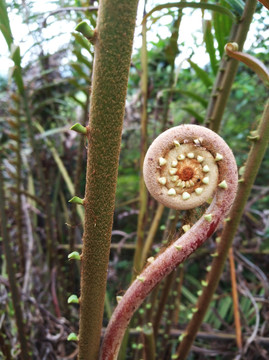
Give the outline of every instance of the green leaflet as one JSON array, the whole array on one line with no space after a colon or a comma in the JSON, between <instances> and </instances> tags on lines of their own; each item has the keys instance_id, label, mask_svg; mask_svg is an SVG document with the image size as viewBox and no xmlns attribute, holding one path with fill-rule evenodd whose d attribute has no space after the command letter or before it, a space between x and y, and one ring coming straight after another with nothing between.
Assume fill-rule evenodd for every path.
<instances>
[{"instance_id":1,"label":"green leaflet","mask_svg":"<svg viewBox=\"0 0 269 360\"><path fill-rule=\"evenodd\" d=\"M20 94L23 94L24 92L24 87L21 69L21 59L20 50L19 46L17 46L13 44L11 44L11 51L10 56L13 61L15 65L13 68L11 73L17 85Z\"/></svg>"},{"instance_id":2,"label":"green leaflet","mask_svg":"<svg viewBox=\"0 0 269 360\"><path fill-rule=\"evenodd\" d=\"M216 57L216 52L214 44L214 38L212 32L212 21L210 20L205 20L203 21L204 35L204 39L206 47L206 49L209 55L210 59L211 66L214 74L215 75L217 74L218 66L218 61Z\"/></svg>"},{"instance_id":3,"label":"green leaflet","mask_svg":"<svg viewBox=\"0 0 269 360\"><path fill-rule=\"evenodd\" d=\"M6 7L6 4L4 0L0 0L0 29L4 37L9 48L10 49L13 42L13 39L11 31L10 26L8 15Z\"/></svg>"},{"instance_id":4,"label":"green leaflet","mask_svg":"<svg viewBox=\"0 0 269 360\"><path fill-rule=\"evenodd\" d=\"M219 54L221 58L224 52L224 47L227 42L228 42L229 38L230 31L231 29L232 23L231 19L224 15L216 12L213 12L212 16L213 18L214 36L216 40L217 40L219 53ZM220 4L224 6L226 5L225 0L221 0Z\"/></svg>"},{"instance_id":5,"label":"green leaflet","mask_svg":"<svg viewBox=\"0 0 269 360\"><path fill-rule=\"evenodd\" d=\"M90 79L89 75L87 75L82 67L79 63L71 63L70 65L77 73L80 77L84 79L89 83L90 83Z\"/></svg>"},{"instance_id":6,"label":"green leaflet","mask_svg":"<svg viewBox=\"0 0 269 360\"><path fill-rule=\"evenodd\" d=\"M77 58L79 62L84 64L90 69L92 69L92 62L90 61L83 55L81 53L79 50L75 50L73 51Z\"/></svg>"},{"instance_id":7,"label":"green leaflet","mask_svg":"<svg viewBox=\"0 0 269 360\"><path fill-rule=\"evenodd\" d=\"M245 5L243 1L241 0L225 0L227 4L229 4L234 11L235 12L240 16L242 16L244 9L244 5Z\"/></svg>"},{"instance_id":8,"label":"green leaflet","mask_svg":"<svg viewBox=\"0 0 269 360\"><path fill-rule=\"evenodd\" d=\"M195 117L195 118L200 124L203 123L204 119L204 117L199 114L201 113L199 113L190 106L184 106L180 108L186 111L191 115Z\"/></svg>"},{"instance_id":9,"label":"green leaflet","mask_svg":"<svg viewBox=\"0 0 269 360\"><path fill-rule=\"evenodd\" d=\"M196 74L202 81L205 85L207 87L211 87L213 83L212 80L206 71L201 68L195 63L190 59L188 60L192 68L193 68L196 73Z\"/></svg>"},{"instance_id":10,"label":"green leaflet","mask_svg":"<svg viewBox=\"0 0 269 360\"><path fill-rule=\"evenodd\" d=\"M75 38L77 42L78 43L84 48L92 55L91 45L87 39L85 37L79 33L72 33L72 34Z\"/></svg>"},{"instance_id":11,"label":"green leaflet","mask_svg":"<svg viewBox=\"0 0 269 360\"><path fill-rule=\"evenodd\" d=\"M165 89L161 92L163 93L167 92L178 93L179 93L193 99L194 100L198 102L205 108L207 107L208 103L208 101L203 97L193 92L185 90L174 88L170 88L172 89Z\"/></svg>"}]
</instances>

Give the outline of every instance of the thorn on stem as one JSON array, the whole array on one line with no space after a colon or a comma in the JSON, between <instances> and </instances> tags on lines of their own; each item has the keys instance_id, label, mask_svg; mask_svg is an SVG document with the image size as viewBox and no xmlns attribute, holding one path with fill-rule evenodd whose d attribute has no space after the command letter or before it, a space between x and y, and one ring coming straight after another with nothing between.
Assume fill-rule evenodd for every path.
<instances>
[{"instance_id":1,"label":"thorn on stem","mask_svg":"<svg viewBox=\"0 0 269 360\"><path fill-rule=\"evenodd\" d=\"M70 296L69 297L67 301L68 304L74 303L78 304L79 302L79 297L78 299L77 295L74 295L74 294Z\"/></svg>"},{"instance_id":2,"label":"thorn on stem","mask_svg":"<svg viewBox=\"0 0 269 360\"><path fill-rule=\"evenodd\" d=\"M185 224L187 225L182 226L183 231L186 232L190 230L191 226L189 224Z\"/></svg>"},{"instance_id":3,"label":"thorn on stem","mask_svg":"<svg viewBox=\"0 0 269 360\"><path fill-rule=\"evenodd\" d=\"M67 338L67 341L78 341L78 336L74 333L70 333Z\"/></svg>"},{"instance_id":4,"label":"thorn on stem","mask_svg":"<svg viewBox=\"0 0 269 360\"><path fill-rule=\"evenodd\" d=\"M81 260L81 255L76 251L74 251L68 255L68 259L71 260Z\"/></svg>"},{"instance_id":5,"label":"thorn on stem","mask_svg":"<svg viewBox=\"0 0 269 360\"><path fill-rule=\"evenodd\" d=\"M209 222L213 221L212 220L212 214L206 214L205 216L204 214L204 219Z\"/></svg>"},{"instance_id":6,"label":"thorn on stem","mask_svg":"<svg viewBox=\"0 0 269 360\"><path fill-rule=\"evenodd\" d=\"M123 296L116 296L116 300L118 304L121 300Z\"/></svg>"},{"instance_id":7,"label":"thorn on stem","mask_svg":"<svg viewBox=\"0 0 269 360\"><path fill-rule=\"evenodd\" d=\"M84 199L82 199L76 196L75 196L68 201L68 202L80 205L83 205L84 203Z\"/></svg>"},{"instance_id":8,"label":"thorn on stem","mask_svg":"<svg viewBox=\"0 0 269 360\"><path fill-rule=\"evenodd\" d=\"M75 124L69 129L72 130L78 133L85 135L87 134L87 128L80 124L81 123L77 123Z\"/></svg>"},{"instance_id":9,"label":"thorn on stem","mask_svg":"<svg viewBox=\"0 0 269 360\"><path fill-rule=\"evenodd\" d=\"M94 30L90 27L86 21L82 21L76 26L75 30L79 32L84 36L92 43L94 42L93 39L94 41L95 34Z\"/></svg>"}]
</instances>

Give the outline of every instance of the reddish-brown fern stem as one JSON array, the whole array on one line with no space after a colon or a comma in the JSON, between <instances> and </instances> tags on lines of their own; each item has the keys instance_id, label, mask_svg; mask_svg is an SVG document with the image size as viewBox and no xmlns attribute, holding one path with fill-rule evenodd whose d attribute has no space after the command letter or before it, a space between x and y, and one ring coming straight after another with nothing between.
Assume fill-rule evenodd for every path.
<instances>
[{"instance_id":1,"label":"reddish-brown fern stem","mask_svg":"<svg viewBox=\"0 0 269 360\"><path fill-rule=\"evenodd\" d=\"M169 130L164 133L157 138L154 143L153 150L156 154L157 160L146 156L147 166L155 168L160 154L169 148L169 143L177 141L180 143L191 142L198 138L203 138L203 147L213 154L223 154L222 160L218 162L219 180L222 181L225 179L229 189L225 190L218 187L213 200L206 212L207 216L202 216L196 224L162 253L147 267L141 273L128 289L115 310L109 324L103 341L100 360L111 360L116 359L125 330L133 314L146 297L158 283L196 250L206 239L210 237L217 227L220 222L226 215L232 204L237 187L237 169L234 157L231 151L227 145L218 135L207 129L199 126L191 125L182 125ZM144 168L144 172L148 170Z\"/></svg>"},{"instance_id":2,"label":"reddish-brown fern stem","mask_svg":"<svg viewBox=\"0 0 269 360\"><path fill-rule=\"evenodd\" d=\"M243 211L263 158L269 141L269 101L267 101L261 122L257 131L257 136L250 151L246 164L243 178L240 181L237 194L229 215L230 220L226 222L221 235L221 241L217 249L218 256L214 258L211 270L208 275L207 282L208 284L205 288L196 305L198 311L194 313L192 318L186 330L186 335L181 343L177 352L179 356L178 359L182 360L186 358L190 348L201 325L213 295L217 287L228 253L229 248L231 245L239 225Z\"/></svg>"}]
</instances>

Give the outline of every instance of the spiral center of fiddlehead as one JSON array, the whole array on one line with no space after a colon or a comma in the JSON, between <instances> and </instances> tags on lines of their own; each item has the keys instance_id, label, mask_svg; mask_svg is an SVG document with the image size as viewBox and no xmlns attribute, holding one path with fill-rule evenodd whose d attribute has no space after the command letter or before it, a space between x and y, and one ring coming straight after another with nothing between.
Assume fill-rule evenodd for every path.
<instances>
[{"instance_id":1,"label":"spiral center of fiddlehead","mask_svg":"<svg viewBox=\"0 0 269 360\"><path fill-rule=\"evenodd\" d=\"M146 184L151 194L159 201L170 208L181 209L190 209L200 205L212 197L219 180L219 176L218 161L222 160L222 155L217 153L211 153L203 144L203 140L194 138L188 139L173 138L170 133L169 138L164 138L164 142L160 144L158 138L150 147L145 161L144 172L144 176Z\"/></svg>"},{"instance_id":2,"label":"spiral center of fiddlehead","mask_svg":"<svg viewBox=\"0 0 269 360\"><path fill-rule=\"evenodd\" d=\"M179 180L188 182L187 184L186 182L186 187L190 187L190 185L195 185L191 183L194 181L192 180L197 180L196 168L191 167L193 166L187 166L189 165L185 163L188 161L184 161L184 165L183 163L181 167L180 165L178 168L177 174L179 175ZM194 175L195 173L195 177Z\"/></svg>"}]
</instances>

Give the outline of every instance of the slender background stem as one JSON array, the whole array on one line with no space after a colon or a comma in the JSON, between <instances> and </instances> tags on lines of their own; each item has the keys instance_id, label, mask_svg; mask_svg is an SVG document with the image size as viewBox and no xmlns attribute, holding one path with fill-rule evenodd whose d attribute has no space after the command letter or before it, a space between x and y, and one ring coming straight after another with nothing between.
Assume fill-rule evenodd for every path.
<instances>
[{"instance_id":1,"label":"slender background stem","mask_svg":"<svg viewBox=\"0 0 269 360\"><path fill-rule=\"evenodd\" d=\"M233 59L229 58L224 54L220 64L215 83L211 95L207 110L206 118L206 122L211 130L218 132L220 127L221 122L226 106L238 67L238 62ZM257 0L247 0L246 2L244 11L242 16L238 23L234 25L231 31L230 42L236 42L239 46L239 50L242 50L256 6Z\"/></svg>"},{"instance_id":2,"label":"slender background stem","mask_svg":"<svg viewBox=\"0 0 269 360\"><path fill-rule=\"evenodd\" d=\"M140 172L139 195L140 205L139 210L137 230L137 238L136 249L134 257L134 273L135 275L140 272L142 268L141 263L141 257L143 249L144 241L144 233L147 211L147 191L142 174L144 160L147 149L147 121L148 117L147 112L148 85L147 52L147 41L146 34L147 36L146 22L142 26L142 41L141 58L142 74L141 81L142 103L141 125L140 166Z\"/></svg>"}]
</instances>

